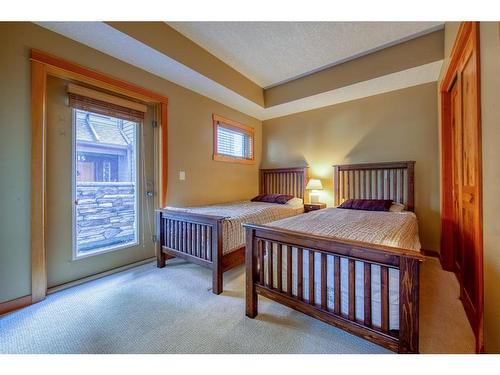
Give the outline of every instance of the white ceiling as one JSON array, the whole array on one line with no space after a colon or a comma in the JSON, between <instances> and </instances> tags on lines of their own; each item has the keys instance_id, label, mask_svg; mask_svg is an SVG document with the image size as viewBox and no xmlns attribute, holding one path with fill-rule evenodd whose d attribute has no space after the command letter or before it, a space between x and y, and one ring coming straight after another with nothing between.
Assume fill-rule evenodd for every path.
<instances>
[{"instance_id":1,"label":"white ceiling","mask_svg":"<svg viewBox=\"0 0 500 375\"><path fill-rule=\"evenodd\" d=\"M262 87L269 87L374 51L443 27L444 22L167 22L175 29Z\"/></svg>"},{"instance_id":2,"label":"white ceiling","mask_svg":"<svg viewBox=\"0 0 500 375\"><path fill-rule=\"evenodd\" d=\"M265 120L361 98L417 85L437 80L443 60L402 71L390 74L366 81L268 108L264 108L244 97L171 58L102 22L38 22L41 26L156 75L242 112L261 120ZM168 96L168 91L161 93Z\"/></svg>"}]
</instances>

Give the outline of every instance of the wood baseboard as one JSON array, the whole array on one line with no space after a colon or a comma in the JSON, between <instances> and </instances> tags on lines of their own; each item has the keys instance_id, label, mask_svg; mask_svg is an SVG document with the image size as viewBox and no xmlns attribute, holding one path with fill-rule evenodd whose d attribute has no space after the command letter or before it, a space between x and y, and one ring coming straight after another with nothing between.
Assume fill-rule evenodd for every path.
<instances>
[{"instance_id":1,"label":"wood baseboard","mask_svg":"<svg viewBox=\"0 0 500 375\"><path fill-rule=\"evenodd\" d=\"M21 297L13 300L0 303L0 315L2 315L21 308L26 307L32 304L32 296L30 295L26 295L28 296Z\"/></svg>"},{"instance_id":2,"label":"wood baseboard","mask_svg":"<svg viewBox=\"0 0 500 375\"><path fill-rule=\"evenodd\" d=\"M75 286L80 285L87 282L95 280L117 273L136 267L149 263L153 262L156 258L147 258L147 259L123 266L119 267L106 271L80 279L63 284L56 286L51 287L47 289L47 295Z\"/></svg>"}]
</instances>

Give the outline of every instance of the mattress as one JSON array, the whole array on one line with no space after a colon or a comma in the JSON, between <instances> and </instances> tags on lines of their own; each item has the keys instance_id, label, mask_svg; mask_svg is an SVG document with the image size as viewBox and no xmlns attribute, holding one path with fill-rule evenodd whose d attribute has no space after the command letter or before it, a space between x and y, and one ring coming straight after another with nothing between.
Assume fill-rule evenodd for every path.
<instances>
[{"instance_id":1,"label":"mattress","mask_svg":"<svg viewBox=\"0 0 500 375\"><path fill-rule=\"evenodd\" d=\"M243 224L248 223L263 224L300 214L304 212L303 206L295 207L284 204L244 201L203 206L182 208L174 207L166 207L167 209L191 213L226 217L222 223L222 232L223 254L227 254L240 248L245 245L245 231Z\"/></svg>"},{"instance_id":2,"label":"mattress","mask_svg":"<svg viewBox=\"0 0 500 375\"><path fill-rule=\"evenodd\" d=\"M271 222L268 226L327 237L352 240L418 251L420 250L420 245L418 233L418 223L415 214L407 211L395 212L368 211L334 208L327 208L295 217Z\"/></svg>"},{"instance_id":3,"label":"mattress","mask_svg":"<svg viewBox=\"0 0 500 375\"><path fill-rule=\"evenodd\" d=\"M273 222L267 225L270 226L328 237L354 240L419 251L418 225L416 217L412 212L375 212L331 208ZM389 268L389 330L399 330L399 273L397 269ZM376 327L381 327L381 298L380 265L371 265L371 283L372 325ZM364 262L355 261L355 317L359 320L364 320ZM348 259L341 257L340 262L340 273L341 285L340 298L341 302L340 310L342 314L347 315L349 310L348 293ZM333 256L327 256L327 308L333 310L334 306L333 265L334 260ZM319 304L321 300L321 257L319 253L314 253L315 273L314 277L315 289L314 302ZM305 300L309 302L309 250L303 249L303 291ZM292 247L292 295L297 296L297 249ZM289 291L286 282L286 259L288 248L283 247L282 276L282 286L284 290ZM273 286L277 288L277 244L273 248ZM269 283L267 270L269 266L267 255L264 262L265 272L265 282Z\"/></svg>"}]
</instances>

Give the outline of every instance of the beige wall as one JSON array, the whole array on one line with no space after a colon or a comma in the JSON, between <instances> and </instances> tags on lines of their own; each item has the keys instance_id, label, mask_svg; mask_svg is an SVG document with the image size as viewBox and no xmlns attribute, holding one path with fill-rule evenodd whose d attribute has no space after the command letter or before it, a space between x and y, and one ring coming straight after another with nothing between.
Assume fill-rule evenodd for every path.
<instances>
[{"instance_id":1,"label":"beige wall","mask_svg":"<svg viewBox=\"0 0 500 375\"><path fill-rule=\"evenodd\" d=\"M438 138L436 84L431 83L397 91L266 121L263 124L263 166L268 167L301 165L306 164L310 166L311 177L316 177L321 179L325 188L321 200L331 205L333 196L332 165L346 163L416 160L416 212L419 218L420 231L422 246L427 249L439 250L440 229L439 206Z\"/></svg>"},{"instance_id":2,"label":"beige wall","mask_svg":"<svg viewBox=\"0 0 500 375\"><path fill-rule=\"evenodd\" d=\"M0 124L1 128L0 145L0 164L2 177L0 181L0 205L2 212L0 219L0 302L30 294L31 285L30 242L30 89L30 71L29 54L30 48L36 48L76 62L80 64L126 80L168 96L169 100L169 175L168 198L170 205L209 203L248 198L258 193L258 170L261 152L261 122L200 95L78 43L30 23L0 23ZM256 132L256 165L233 164L212 161L212 125L211 116L213 112L254 127ZM178 180L179 169L186 171L187 180L183 182Z\"/></svg>"},{"instance_id":3,"label":"beige wall","mask_svg":"<svg viewBox=\"0 0 500 375\"><path fill-rule=\"evenodd\" d=\"M482 152L483 162L483 220L485 307L485 348L488 353L500 353L500 221L498 217L500 210L500 173L499 169L500 153L499 143L500 137L500 28L498 22L482 22L480 27L481 79Z\"/></svg>"}]
</instances>

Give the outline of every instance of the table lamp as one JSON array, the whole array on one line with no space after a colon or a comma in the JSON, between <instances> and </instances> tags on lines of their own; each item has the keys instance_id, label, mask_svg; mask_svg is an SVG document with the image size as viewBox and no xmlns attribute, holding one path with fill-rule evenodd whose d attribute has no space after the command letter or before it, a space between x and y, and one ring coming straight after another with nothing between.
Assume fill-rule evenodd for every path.
<instances>
[{"instance_id":1,"label":"table lamp","mask_svg":"<svg viewBox=\"0 0 500 375\"><path fill-rule=\"evenodd\" d=\"M306 189L306 190L310 190L310 203L319 203L319 190L323 189L321 181L318 179L310 179L307 184Z\"/></svg>"}]
</instances>

